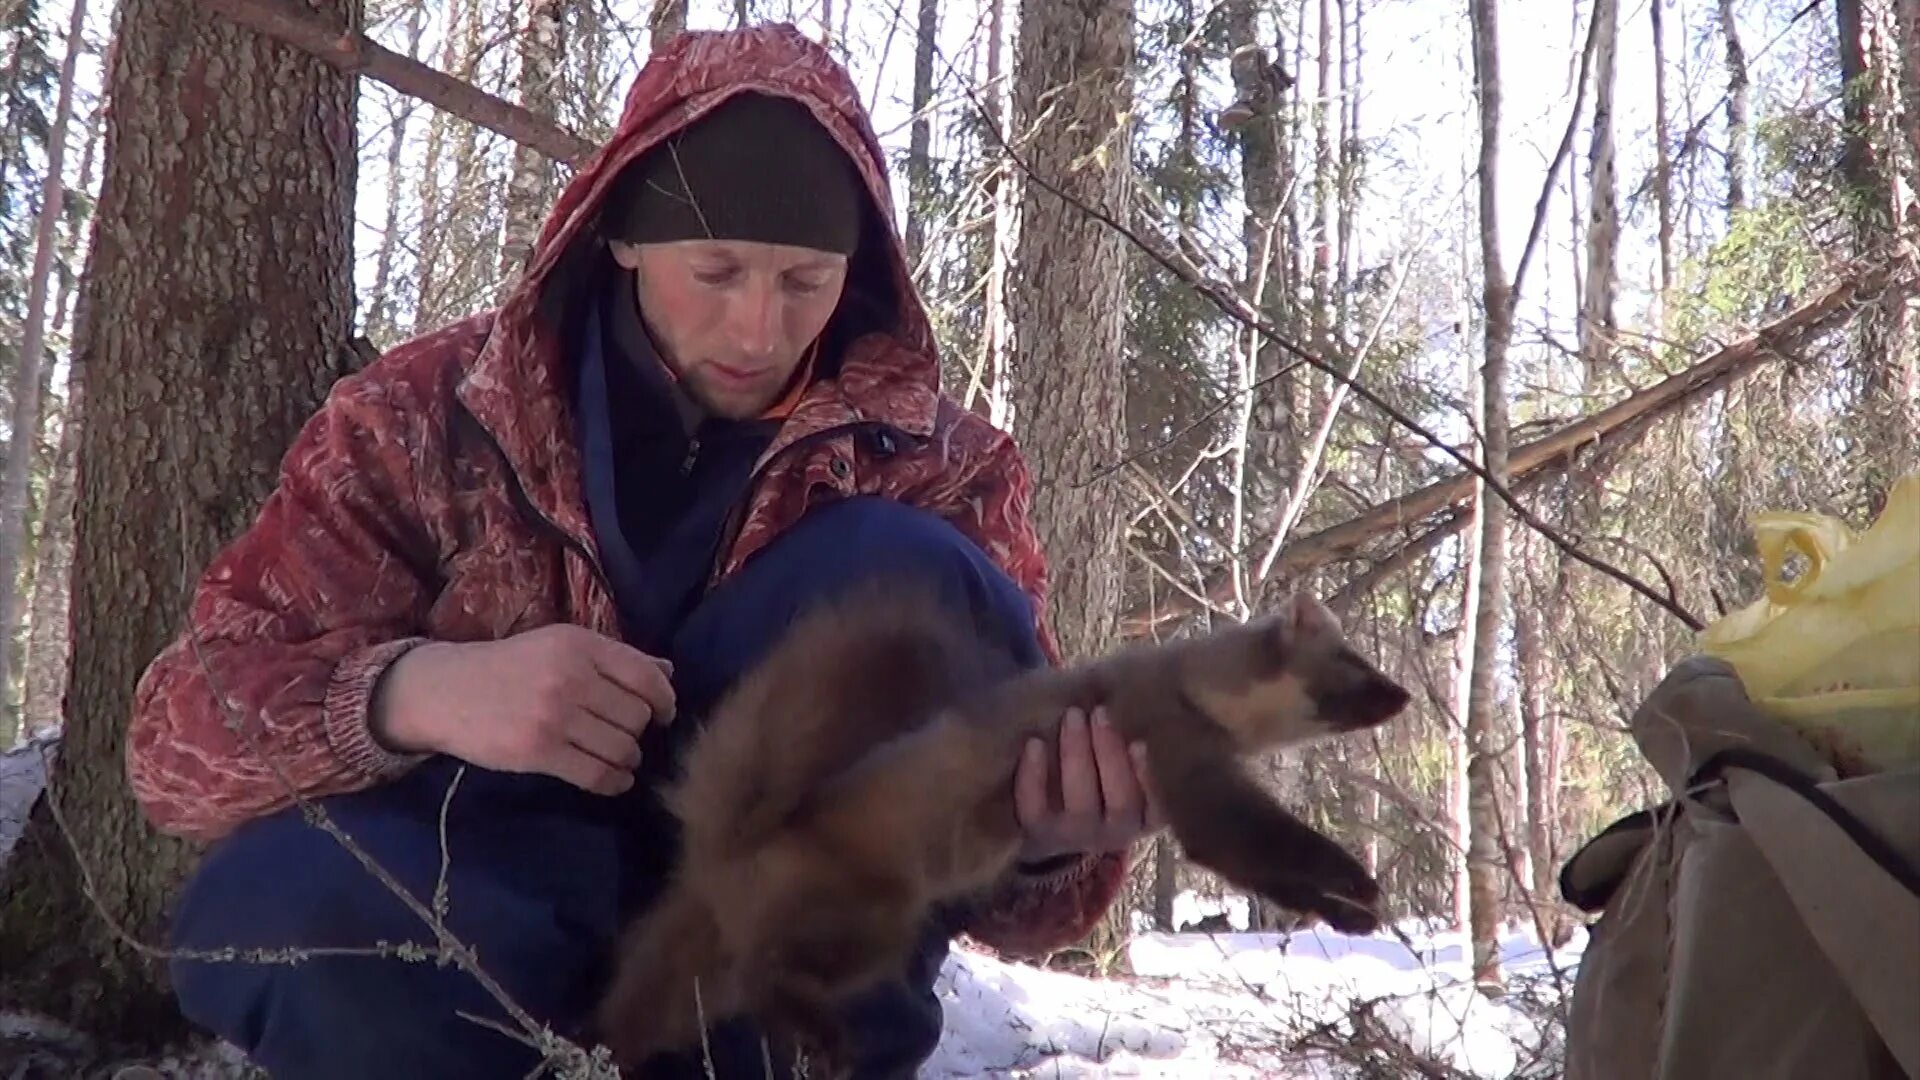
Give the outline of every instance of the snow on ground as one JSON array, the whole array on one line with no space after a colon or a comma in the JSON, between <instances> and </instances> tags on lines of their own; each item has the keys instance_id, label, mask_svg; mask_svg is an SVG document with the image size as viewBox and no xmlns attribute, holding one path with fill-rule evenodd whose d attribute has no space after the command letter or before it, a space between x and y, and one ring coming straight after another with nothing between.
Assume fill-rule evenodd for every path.
<instances>
[{"instance_id":1,"label":"snow on ground","mask_svg":"<svg viewBox=\"0 0 1920 1080\"><path fill-rule=\"evenodd\" d=\"M931 1078L972 1076L1335 1077L1347 1075L1330 1056L1296 1048L1299 1039L1325 1024L1315 1045L1351 1040L1350 1008L1369 1002L1373 1039L1388 1035L1414 1053L1430 1057L1471 1076L1494 1078L1553 1074L1553 1062L1536 1059L1558 1045L1558 1032L1543 1030L1540 1011L1486 998L1473 988L1462 936L1409 923L1400 927L1414 948L1387 934L1354 938L1320 928L1292 934L1141 934L1128 946L1129 976L1090 979L1005 962L969 949L956 949L937 986L948 1016L945 1035L922 1075ZM1549 959L1531 935L1515 930L1500 942L1509 987L1570 988L1583 936Z\"/></svg>"},{"instance_id":2,"label":"snow on ground","mask_svg":"<svg viewBox=\"0 0 1920 1080\"><path fill-rule=\"evenodd\" d=\"M57 744L57 737L21 743L0 753L0 865L4 863L23 830L33 804L45 784L48 767Z\"/></svg>"}]
</instances>

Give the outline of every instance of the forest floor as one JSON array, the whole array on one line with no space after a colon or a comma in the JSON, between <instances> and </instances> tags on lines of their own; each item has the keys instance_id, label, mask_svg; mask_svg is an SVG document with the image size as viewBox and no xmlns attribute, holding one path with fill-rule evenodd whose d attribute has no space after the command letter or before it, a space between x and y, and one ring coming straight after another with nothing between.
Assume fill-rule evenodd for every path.
<instances>
[{"instance_id":1,"label":"forest floor","mask_svg":"<svg viewBox=\"0 0 1920 1080\"><path fill-rule=\"evenodd\" d=\"M947 962L936 987L946 1012L944 1037L920 1074L927 1080L967 1077L1267 1077L1285 1080L1390 1075L1506 1080L1559 1075L1563 1007L1586 939L1583 932L1550 956L1528 931L1512 927L1501 942L1508 993L1494 1000L1473 989L1461 935L1408 922L1391 932L1356 938L1321 928L1290 934L1141 932L1128 943L1117 976L1089 977L1004 961L961 943ZM0 1014L0 1080L82 1076L77 1063L93 1057L84 1034L20 1014ZM212 1044L162 1060L92 1064L83 1075L110 1079L124 1065L146 1064L153 1072L127 1074L129 1080L223 1080L257 1075L227 1046ZM43 777L40 751L0 753L0 862L4 861ZM1176 905L1177 926L1218 911L1244 927L1245 909L1183 894Z\"/></svg>"}]
</instances>

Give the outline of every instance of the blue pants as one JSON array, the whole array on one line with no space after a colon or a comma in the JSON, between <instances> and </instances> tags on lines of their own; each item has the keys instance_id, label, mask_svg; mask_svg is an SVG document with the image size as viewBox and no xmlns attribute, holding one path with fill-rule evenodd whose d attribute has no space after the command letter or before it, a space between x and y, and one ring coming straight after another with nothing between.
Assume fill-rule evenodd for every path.
<instances>
[{"instance_id":1,"label":"blue pants","mask_svg":"<svg viewBox=\"0 0 1920 1080\"><path fill-rule=\"evenodd\" d=\"M582 1037L625 921L650 903L673 856L676 829L645 782L612 800L582 792L556 779L467 768L447 808L446 923L511 998L560 1035ZM176 959L170 973L184 1015L237 1046L279 1080L527 1076L539 1062L536 1052L459 1014L512 1023L472 977L454 966L388 956L332 955L291 964ZM966 538L929 513L863 497L816 509L706 598L672 635L679 720L651 734L643 772L652 777L718 697L801 609L876 574L908 574L935 584L959 616L992 628L1021 668L1041 664L1032 608L1025 595ZM433 945L426 927L332 838L306 822L296 807L248 824L216 846L188 882L174 918L172 945L181 950L366 948L381 943ZM429 907L441 875L440 814L459 763L439 756L387 785L322 801L332 820ZM865 995L847 1018L861 1049L861 1076L910 1076L939 1041L943 1016L931 986L947 953L952 927L936 918L906 980ZM717 1076L765 1076L760 1034L747 1017L716 1025L709 1039ZM705 1063L695 1054L648 1075L702 1077Z\"/></svg>"}]
</instances>

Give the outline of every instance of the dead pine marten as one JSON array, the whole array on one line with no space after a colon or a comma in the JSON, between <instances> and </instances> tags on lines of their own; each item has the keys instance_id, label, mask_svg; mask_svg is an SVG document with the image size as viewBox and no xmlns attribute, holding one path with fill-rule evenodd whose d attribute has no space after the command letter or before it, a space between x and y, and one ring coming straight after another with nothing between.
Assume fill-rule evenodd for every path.
<instances>
[{"instance_id":1,"label":"dead pine marten","mask_svg":"<svg viewBox=\"0 0 1920 1080\"><path fill-rule=\"evenodd\" d=\"M919 931L935 905L980 896L1013 867L1023 834L1014 811L1013 778L1028 738L1054 739L1066 711L1101 706L1125 741L1145 743L1148 778L1166 821L1188 857L1240 888L1357 934L1377 928L1379 887L1354 857L1283 809L1244 770L1247 757L1381 724L1404 709L1410 694L1351 647L1331 611L1303 593L1258 619L1171 642L1137 645L1088 663L1018 672L984 635L911 586L888 582L804 614L720 704L688 748L680 776L664 797L684 828L680 863L660 900L629 929L596 1018L596 1034L624 1069L660 1051L697 1049L702 1028L743 1012L754 1016L784 1048L806 1047L813 1074L842 1055L837 1009L850 995L903 970Z\"/></svg>"}]
</instances>

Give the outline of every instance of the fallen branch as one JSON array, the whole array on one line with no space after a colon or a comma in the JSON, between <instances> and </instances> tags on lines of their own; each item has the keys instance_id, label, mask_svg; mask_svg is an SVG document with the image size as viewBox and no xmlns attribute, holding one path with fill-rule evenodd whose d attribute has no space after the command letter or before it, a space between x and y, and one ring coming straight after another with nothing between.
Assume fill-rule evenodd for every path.
<instances>
[{"instance_id":1,"label":"fallen branch","mask_svg":"<svg viewBox=\"0 0 1920 1080\"><path fill-rule=\"evenodd\" d=\"M394 89L567 164L577 166L595 151L595 146L530 111L414 59L383 47L355 29L334 27L279 0L200 0L200 6L233 22L311 54L347 74L364 74Z\"/></svg>"},{"instance_id":2,"label":"fallen branch","mask_svg":"<svg viewBox=\"0 0 1920 1080\"><path fill-rule=\"evenodd\" d=\"M1631 434L1633 429L1705 395L1728 386L1791 350L1797 342L1845 317L1848 305L1859 292L1876 290L1888 281L1889 267L1883 264L1858 270L1746 338L1736 341L1679 373L1539 439L1514 448L1509 457L1509 485L1519 488L1542 472L1563 466L1584 447ZM1460 473L1389 501L1367 513L1287 544L1274 562L1274 573L1291 577L1358 552L1364 545L1390 532L1463 505L1472 495L1473 475ZM1161 623L1191 613L1193 608L1170 596L1155 612L1133 611L1122 617L1122 632L1129 636L1145 633ZM1218 604L1231 595L1229 577L1223 572L1212 575L1206 595ZM1653 593L1670 610L1672 605Z\"/></svg>"}]
</instances>

